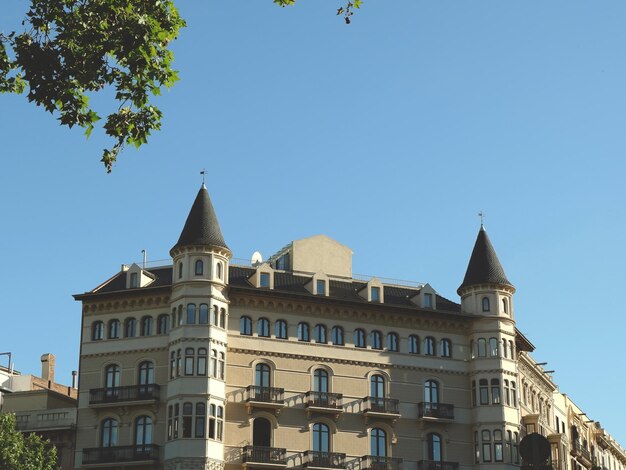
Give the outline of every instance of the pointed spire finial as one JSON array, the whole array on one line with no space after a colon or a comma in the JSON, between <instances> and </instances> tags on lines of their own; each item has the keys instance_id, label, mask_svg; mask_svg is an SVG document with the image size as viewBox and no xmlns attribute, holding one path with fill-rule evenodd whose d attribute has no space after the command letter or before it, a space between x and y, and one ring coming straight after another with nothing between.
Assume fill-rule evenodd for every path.
<instances>
[{"instance_id":1,"label":"pointed spire finial","mask_svg":"<svg viewBox=\"0 0 626 470\"><path fill-rule=\"evenodd\" d=\"M481 224L481 228L483 227L484 223L484 218L485 216L482 210L478 213L478 215L480 218Z\"/></svg>"},{"instance_id":2,"label":"pointed spire finial","mask_svg":"<svg viewBox=\"0 0 626 470\"><path fill-rule=\"evenodd\" d=\"M207 187L205 185L205 169L203 168L201 172L200 170L200 174L202 175L202 186L203 188Z\"/></svg>"}]
</instances>

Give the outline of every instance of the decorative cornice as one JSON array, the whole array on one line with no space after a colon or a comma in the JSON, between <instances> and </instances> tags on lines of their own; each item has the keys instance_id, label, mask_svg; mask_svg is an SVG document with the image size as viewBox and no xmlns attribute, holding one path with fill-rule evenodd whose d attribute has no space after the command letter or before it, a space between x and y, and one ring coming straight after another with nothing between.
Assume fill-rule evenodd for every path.
<instances>
[{"instance_id":1,"label":"decorative cornice","mask_svg":"<svg viewBox=\"0 0 626 470\"><path fill-rule=\"evenodd\" d=\"M167 347L154 347L150 348L142 348L127 350L113 350L105 352L81 354L81 358L109 357L112 355L127 355L140 353L161 352L165 352L169 351Z\"/></svg>"},{"instance_id":2,"label":"decorative cornice","mask_svg":"<svg viewBox=\"0 0 626 470\"><path fill-rule=\"evenodd\" d=\"M99 301L93 302L84 302L82 311L84 316L88 316L96 314L106 313L129 312L143 310L150 308L166 308L169 312L169 306L170 298L169 293L165 295L123 298L118 294L114 300L99 299Z\"/></svg>"}]
</instances>

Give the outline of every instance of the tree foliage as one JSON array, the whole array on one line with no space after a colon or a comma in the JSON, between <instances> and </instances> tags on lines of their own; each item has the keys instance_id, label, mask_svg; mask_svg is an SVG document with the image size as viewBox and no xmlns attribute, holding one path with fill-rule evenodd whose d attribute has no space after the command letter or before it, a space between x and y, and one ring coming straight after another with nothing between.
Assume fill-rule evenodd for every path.
<instances>
[{"instance_id":1,"label":"tree foliage","mask_svg":"<svg viewBox=\"0 0 626 470\"><path fill-rule=\"evenodd\" d=\"M138 147L145 143L152 131L160 129L162 113L150 100L153 96L159 95L163 87L169 88L178 80L177 72L172 68L173 55L169 46L185 25L172 0L30 0L30 7L23 22L26 30L20 33L0 34L0 92L19 93L26 91L28 100L56 115L62 125L82 127L88 136L101 118L91 106L89 100L90 95L108 87L114 88L118 109L107 116L103 126L105 133L113 139L112 146L103 150L102 161L109 173L122 149L129 144ZM354 9L360 7L362 0L350 0L336 11L349 23ZM296 0L272 0L282 7L292 5Z\"/></svg>"},{"instance_id":2,"label":"tree foliage","mask_svg":"<svg viewBox=\"0 0 626 470\"><path fill-rule=\"evenodd\" d=\"M56 448L36 434L31 434L26 437L16 429L16 422L15 415L11 414L0 414L0 468L4 470L54 470L58 469Z\"/></svg>"}]
</instances>

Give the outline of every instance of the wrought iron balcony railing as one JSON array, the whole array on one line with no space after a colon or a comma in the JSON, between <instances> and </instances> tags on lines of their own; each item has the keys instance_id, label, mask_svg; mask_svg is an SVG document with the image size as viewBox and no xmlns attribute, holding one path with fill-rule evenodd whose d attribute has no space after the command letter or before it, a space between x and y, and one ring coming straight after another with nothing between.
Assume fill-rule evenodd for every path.
<instances>
[{"instance_id":1,"label":"wrought iron balcony railing","mask_svg":"<svg viewBox=\"0 0 626 470\"><path fill-rule=\"evenodd\" d=\"M311 451L306 451L304 454L304 458L303 462L304 466L309 467L332 469L345 469L346 465L345 460L346 454L329 452Z\"/></svg>"},{"instance_id":2,"label":"wrought iron balcony railing","mask_svg":"<svg viewBox=\"0 0 626 470\"><path fill-rule=\"evenodd\" d=\"M150 461L155 461L159 460L159 446L154 444L144 444L146 445L123 446L104 447L94 448L87 448L83 449L83 455L82 464L97 464L127 462Z\"/></svg>"},{"instance_id":3,"label":"wrought iron balcony railing","mask_svg":"<svg viewBox=\"0 0 626 470\"><path fill-rule=\"evenodd\" d=\"M147 385L138 385L108 388L92 389L89 391L90 395L89 404L99 404L114 403L136 401L158 401L160 393L160 386L156 384L149 384Z\"/></svg>"},{"instance_id":4,"label":"wrought iron balcony railing","mask_svg":"<svg viewBox=\"0 0 626 470\"><path fill-rule=\"evenodd\" d=\"M267 464L278 465L286 465L286 449L282 448L278 448L259 446L248 445L248 446L243 447L242 454L242 462L245 463Z\"/></svg>"},{"instance_id":5,"label":"wrought iron balcony railing","mask_svg":"<svg viewBox=\"0 0 626 470\"><path fill-rule=\"evenodd\" d=\"M591 454L589 450L582 446L579 441L574 441L572 447L573 452L574 450L574 454L580 456L584 458L591 463L592 459Z\"/></svg>"},{"instance_id":6,"label":"wrought iron balcony railing","mask_svg":"<svg viewBox=\"0 0 626 470\"><path fill-rule=\"evenodd\" d=\"M368 396L363 398L365 412L399 415L399 402L397 399L385 398L381 398Z\"/></svg>"},{"instance_id":7,"label":"wrought iron balcony railing","mask_svg":"<svg viewBox=\"0 0 626 470\"><path fill-rule=\"evenodd\" d=\"M339 409L342 408L342 394L340 394L325 392L309 391L306 395L306 404L307 406L323 408Z\"/></svg>"},{"instance_id":8,"label":"wrought iron balcony railing","mask_svg":"<svg viewBox=\"0 0 626 470\"><path fill-rule=\"evenodd\" d=\"M402 459L398 458L375 456L367 455L361 457L361 470L399 470Z\"/></svg>"},{"instance_id":9,"label":"wrought iron balcony railing","mask_svg":"<svg viewBox=\"0 0 626 470\"><path fill-rule=\"evenodd\" d=\"M258 402L280 404L284 404L284 388L279 388L258 386L254 385L251 385L246 388L246 402Z\"/></svg>"},{"instance_id":10,"label":"wrought iron balcony railing","mask_svg":"<svg viewBox=\"0 0 626 470\"><path fill-rule=\"evenodd\" d=\"M418 470L459 470L459 463L457 462L433 461L431 460L422 460L418 462Z\"/></svg>"},{"instance_id":11,"label":"wrought iron balcony railing","mask_svg":"<svg viewBox=\"0 0 626 470\"><path fill-rule=\"evenodd\" d=\"M454 419L454 405L450 404L440 403L420 402L418 405L418 418L430 418L447 419L451 420Z\"/></svg>"}]
</instances>

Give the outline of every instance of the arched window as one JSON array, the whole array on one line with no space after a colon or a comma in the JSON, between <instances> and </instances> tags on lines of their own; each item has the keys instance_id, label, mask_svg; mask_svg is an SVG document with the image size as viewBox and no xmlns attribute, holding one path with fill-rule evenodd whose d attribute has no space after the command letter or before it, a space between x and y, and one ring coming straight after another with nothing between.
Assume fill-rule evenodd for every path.
<instances>
[{"instance_id":1,"label":"arched window","mask_svg":"<svg viewBox=\"0 0 626 470\"><path fill-rule=\"evenodd\" d=\"M480 379L479 382L479 389L480 405L488 405L489 403L488 383L487 379Z\"/></svg>"},{"instance_id":2,"label":"arched window","mask_svg":"<svg viewBox=\"0 0 626 470\"><path fill-rule=\"evenodd\" d=\"M442 460L442 449L441 436L436 433L430 433L427 435L428 453L428 458L430 461L441 462Z\"/></svg>"},{"instance_id":3,"label":"arched window","mask_svg":"<svg viewBox=\"0 0 626 470\"><path fill-rule=\"evenodd\" d=\"M203 275L204 271L203 261L199 259L195 261L195 274L196 276L200 276Z\"/></svg>"},{"instance_id":4,"label":"arched window","mask_svg":"<svg viewBox=\"0 0 626 470\"><path fill-rule=\"evenodd\" d=\"M354 332L353 339L354 337L354 343L355 347L361 348L365 348L366 347L365 340L365 334L364 330L360 329L356 329Z\"/></svg>"},{"instance_id":5,"label":"arched window","mask_svg":"<svg viewBox=\"0 0 626 470\"><path fill-rule=\"evenodd\" d=\"M186 324L195 324L196 322L196 305L192 303L188 304L187 303L186 318Z\"/></svg>"},{"instance_id":6,"label":"arched window","mask_svg":"<svg viewBox=\"0 0 626 470\"><path fill-rule=\"evenodd\" d=\"M196 374L199 376L207 376L207 348L198 348L197 369Z\"/></svg>"},{"instance_id":7,"label":"arched window","mask_svg":"<svg viewBox=\"0 0 626 470\"><path fill-rule=\"evenodd\" d=\"M193 409L193 404L189 402L184 402L182 409L182 438L192 438L192 431Z\"/></svg>"},{"instance_id":8,"label":"arched window","mask_svg":"<svg viewBox=\"0 0 626 470\"><path fill-rule=\"evenodd\" d=\"M287 339L287 324L285 320L277 320L275 324L275 335L277 339Z\"/></svg>"},{"instance_id":9,"label":"arched window","mask_svg":"<svg viewBox=\"0 0 626 470\"><path fill-rule=\"evenodd\" d=\"M217 350L215 349L211 349L211 356L210 373L211 377L217 378L218 374L218 357Z\"/></svg>"},{"instance_id":10,"label":"arched window","mask_svg":"<svg viewBox=\"0 0 626 470\"><path fill-rule=\"evenodd\" d=\"M506 314L510 313L508 311L508 303L506 298L503 298L502 301L502 308L504 313Z\"/></svg>"},{"instance_id":11,"label":"arched window","mask_svg":"<svg viewBox=\"0 0 626 470\"><path fill-rule=\"evenodd\" d=\"M97 321L92 324L92 340L102 340L103 336L104 326L102 321Z\"/></svg>"},{"instance_id":12,"label":"arched window","mask_svg":"<svg viewBox=\"0 0 626 470\"><path fill-rule=\"evenodd\" d=\"M152 333L152 317L150 316L144 316L141 320L141 336L150 336Z\"/></svg>"},{"instance_id":13,"label":"arched window","mask_svg":"<svg viewBox=\"0 0 626 470\"><path fill-rule=\"evenodd\" d=\"M225 376L225 356L224 352L219 352L218 361L218 371L217 378L223 380L224 380Z\"/></svg>"},{"instance_id":14,"label":"arched window","mask_svg":"<svg viewBox=\"0 0 626 470\"><path fill-rule=\"evenodd\" d=\"M492 404L500 404L501 402L500 385L500 380L495 378L491 380Z\"/></svg>"},{"instance_id":15,"label":"arched window","mask_svg":"<svg viewBox=\"0 0 626 470\"><path fill-rule=\"evenodd\" d=\"M313 392L329 393L329 376L327 371L321 368L314 371L313 384Z\"/></svg>"},{"instance_id":16,"label":"arched window","mask_svg":"<svg viewBox=\"0 0 626 470\"><path fill-rule=\"evenodd\" d=\"M298 324L297 332L298 336L298 341L302 341L306 342L310 341L310 339L309 324L305 322L302 322Z\"/></svg>"},{"instance_id":17,"label":"arched window","mask_svg":"<svg viewBox=\"0 0 626 470\"><path fill-rule=\"evenodd\" d=\"M138 369L138 385L149 385L154 384L154 366L152 362L148 361L143 361L145 362L140 363Z\"/></svg>"},{"instance_id":18,"label":"arched window","mask_svg":"<svg viewBox=\"0 0 626 470\"><path fill-rule=\"evenodd\" d=\"M331 336L332 344L335 345L344 345L344 331L342 327L338 326L333 326L332 330L331 331Z\"/></svg>"},{"instance_id":19,"label":"arched window","mask_svg":"<svg viewBox=\"0 0 626 470\"><path fill-rule=\"evenodd\" d=\"M326 344L327 342L327 331L326 326L321 324L317 324L314 328L314 338L315 342L320 343Z\"/></svg>"},{"instance_id":20,"label":"arched window","mask_svg":"<svg viewBox=\"0 0 626 470\"><path fill-rule=\"evenodd\" d=\"M111 418L107 418L102 422L101 431L101 447L112 447L117 445L118 439L118 424L117 420Z\"/></svg>"},{"instance_id":21,"label":"arched window","mask_svg":"<svg viewBox=\"0 0 626 470\"><path fill-rule=\"evenodd\" d=\"M397 333L388 333L387 338L387 347L388 351L395 352L399 351L398 350L398 344L399 342Z\"/></svg>"},{"instance_id":22,"label":"arched window","mask_svg":"<svg viewBox=\"0 0 626 470\"><path fill-rule=\"evenodd\" d=\"M185 348L184 367L184 375L189 376L194 375L194 358L195 352L194 348Z\"/></svg>"},{"instance_id":23,"label":"arched window","mask_svg":"<svg viewBox=\"0 0 626 470\"><path fill-rule=\"evenodd\" d=\"M440 353L442 357L451 357L452 355L451 340L446 338L442 338L440 342Z\"/></svg>"},{"instance_id":24,"label":"arched window","mask_svg":"<svg viewBox=\"0 0 626 470\"><path fill-rule=\"evenodd\" d=\"M170 356L170 379L174 378L176 375L176 355L175 351L171 351Z\"/></svg>"},{"instance_id":25,"label":"arched window","mask_svg":"<svg viewBox=\"0 0 626 470\"><path fill-rule=\"evenodd\" d=\"M258 387L270 387L271 385L270 366L264 363L260 363L256 365L255 372L255 385Z\"/></svg>"},{"instance_id":26,"label":"arched window","mask_svg":"<svg viewBox=\"0 0 626 470\"><path fill-rule=\"evenodd\" d=\"M119 338L120 334L120 321L116 319L109 321L108 328L108 338L111 339L115 339Z\"/></svg>"},{"instance_id":27,"label":"arched window","mask_svg":"<svg viewBox=\"0 0 626 470\"><path fill-rule=\"evenodd\" d=\"M162 314L158 316L157 323L157 334L161 335L166 334L168 333L169 327L169 315L167 314Z\"/></svg>"},{"instance_id":28,"label":"arched window","mask_svg":"<svg viewBox=\"0 0 626 470\"><path fill-rule=\"evenodd\" d=\"M434 356L436 355L435 338L430 336L429 336L424 339L424 353L425 355Z\"/></svg>"},{"instance_id":29,"label":"arched window","mask_svg":"<svg viewBox=\"0 0 626 470\"><path fill-rule=\"evenodd\" d=\"M211 324L217 326L218 326L219 314L219 308L217 305L213 305L213 310L211 318Z\"/></svg>"},{"instance_id":30,"label":"arched window","mask_svg":"<svg viewBox=\"0 0 626 470\"><path fill-rule=\"evenodd\" d=\"M498 341L497 339L493 337L489 339L489 353L491 357L497 357L499 356L498 345Z\"/></svg>"},{"instance_id":31,"label":"arched window","mask_svg":"<svg viewBox=\"0 0 626 470\"><path fill-rule=\"evenodd\" d=\"M177 325L182 325L183 323L184 318L183 317L183 306L181 305L179 305L177 311L178 316L177 321Z\"/></svg>"},{"instance_id":32,"label":"arched window","mask_svg":"<svg viewBox=\"0 0 626 470\"><path fill-rule=\"evenodd\" d=\"M205 436L206 411L206 407L205 403L198 402L196 403L195 426L194 434L196 438L204 438Z\"/></svg>"},{"instance_id":33,"label":"arched window","mask_svg":"<svg viewBox=\"0 0 626 470\"><path fill-rule=\"evenodd\" d=\"M383 348L382 343L382 335L380 331L375 330L370 333L370 344L372 349L377 349L379 350Z\"/></svg>"},{"instance_id":34,"label":"arched window","mask_svg":"<svg viewBox=\"0 0 626 470\"><path fill-rule=\"evenodd\" d=\"M219 327L222 328L226 328L226 310L223 308L220 309Z\"/></svg>"},{"instance_id":35,"label":"arched window","mask_svg":"<svg viewBox=\"0 0 626 470\"><path fill-rule=\"evenodd\" d=\"M438 382L431 380L427 380L424 384L424 401L427 403L435 404L439 403L439 389Z\"/></svg>"},{"instance_id":36,"label":"arched window","mask_svg":"<svg viewBox=\"0 0 626 470\"><path fill-rule=\"evenodd\" d=\"M477 402L476 389L476 381L474 380L472 380L471 386L472 402L472 406L476 406Z\"/></svg>"},{"instance_id":37,"label":"arched window","mask_svg":"<svg viewBox=\"0 0 626 470\"><path fill-rule=\"evenodd\" d=\"M508 358L508 354L507 341L505 340L502 341L503 349L503 356L506 358Z\"/></svg>"},{"instance_id":38,"label":"arched window","mask_svg":"<svg viewBox=\"0 0 626 470\"><path fill-rule=\"evenodd\" d=\"M510 406L510 389L509 380L505 379L503 381L504 402L505 405Z\"/></svg>"},{"instance_id":39,"label":"arched window","mask_svg":"<svg viewBox=\"0 0 626 470\"><path fill-rule=\"evenodd\" d=\"M379 428L374 428L371 430L370 439L371 455L375 457L387 457L387 436L385 431Z\"/></svg>"},{"instance_id":40,"label":"arched window","mask_svg":"<svg viewBox=\"0 0 626 470\"><path fill-rule=\"evenodd\" d=\"M199 314L198 323L201 324L208 324L209 322L209 308L208 304L204 303L199 305Z\"/></svg>"},{"instance_id":41,"label":"arched window","mask_svg":"<svg viewBox=\"0 0 626 470\"><path fill-rule=\"evenodd\" d=\"M517 396L516 383L513 381L510 382L511 392L511 404L513 407L517 407Z\"/></svg>"},{"instance_id":42,"label":"arched window","mask_svg":"<svg viewBox=\"0 0 626 470\"><path fill-rule=\"evenodd\" d=\"M109 364L105 369L105 388L113 390L120 386L120 367L115 364Z\"/></svg>"},{"instance_id":43,"label":"arched window","mask_svg":"<svg viewBox=\"0 0 626 470\"><path fill-rule=\"evenodd\" d=\"M414 354L419 354L419 342L420 344L419 337L416 335L410 335L408 339L408 349L409 353Z\"/></svg>"},{"instance_id":44,"label":"arched window","mask_svg":"<svg viewBox=\"0 0 626 470\"><path fill-rule=\"evenodd\" d=\"M243 335L252 335L252 322L250 317L246 316L242 316L240 320L240 334Z\"/></svg>"},{"instance_id":45,"label":"arched window","mask_svg":"<svg viewBox=\"0 0 626 470\"><path fill-rule=\"evenodd\" d=\"M478 352L478 357L486 357L487 353L486 341L484 338L480 338L477 340Z\"/></svg>"},{"instance_id":46,"label":"arched window","mask_svg":"<svg viewBox=\"0 0 626 470\"><path fill-rule=\"evenodd\" d=\"M217 266L217 278L221 280L223 279L223 266L221 262L218 262L216 268Z\"/></svg>"},{"instance_id":47,"label":"arched window","mask_svg":"<svg viewBox=\"0 0 626 470\"><path fill-rule=\"evenodd\" d=\"M137 418L135 422L135 445L141 448L135 450L135 452L149 451L149 449L143 448L148 445L152 444L152 418L144 415Z\"/></svg>"},{"instance_id":48,"label":"arched window","mask_svg":"<svg viewBox=\"0 0 626 470\"><path fill-rule=\"evenodd\" d=\"M489 312L490 310L490 301L488 297L483 297L482 300L482 311L485 312Z\"/></svg>"},{"instance_id":49,"label":"arched window","mask_svg":"<svg viewBox=\"0 0 626 470\"><path fill-rule=\"evenodd\" d=\"M253 424L253 435L252 442L253 446L267 447L271 447L272 438L272 429L270 421L268 419L259 417L254 419Z\"/></svg>"},{"instance_id":50,"label":"arched window","mask_svg":"<svg viewBox=\"0 0 626 470\"><path fill-rule=\"evenodd\" d=\"M257 332L258 336L263 337L269 337L270 335L270 331L269 320L266 318L260 318L257 322Z\"/></svg>"},{"instance_id":51,"label":"arched window","mask_svg":"<svg viewBox=\"0 0 626 470\"><path fill-rule=\"evenodd\" d=\"M136 335L136 322L135 318L127 318L125 321L125 337L129 338L131 337L135 337Z\"/></svg>"},{"instance_id":52,"label":"arched window","mask_svg":"<svg viewBox=\"0 0 626 470\"><path fill-rule=\"evenodd\" d=\"M183 263L181 262L179 262L178 267L178 277L180 280L183 276Z\"/></svg>"},{"instance_id":53,"label":"arched window","mask_svg":"<svg viewBox=\"0 0 626 470\"><path fill-rule=\"evenodd\" d=\"M330 435L329 428L326 424L322 423L315 423L313 426L313 451L326 453L330 452Z\"/></svg>"},{"instance_id":54,"label":"arched window","mask_svg":"<svg viewBox=\"0 0 626 470\"><path fill-rule=\"evenodd\" d=\"M492 462L491 434L489 430L483 430L481 434L482 440L482 456L484 462Z\"/></svg>"},{"instance_id":55,"label":"arched window","mask_svg":"<svg viewBox=\"0 0 626 470\"><path fill-rule=\"evenodd\" d=\"M376 374L371 376L370 381L370 396L374 398L385 398L385 381L384 377L378 374Z\"/></svg>"},{"instance_id":56,"label":"arched window","mask_svg":"<svg viewBox=\"0 0 626 470\"><path fill-rule=\"evenodd\" d=\"M494 460L497 462L502 462L504 459L503 451L502 432L501 430L493 430L494 452Z\"/></svg>"}]
</instances>

